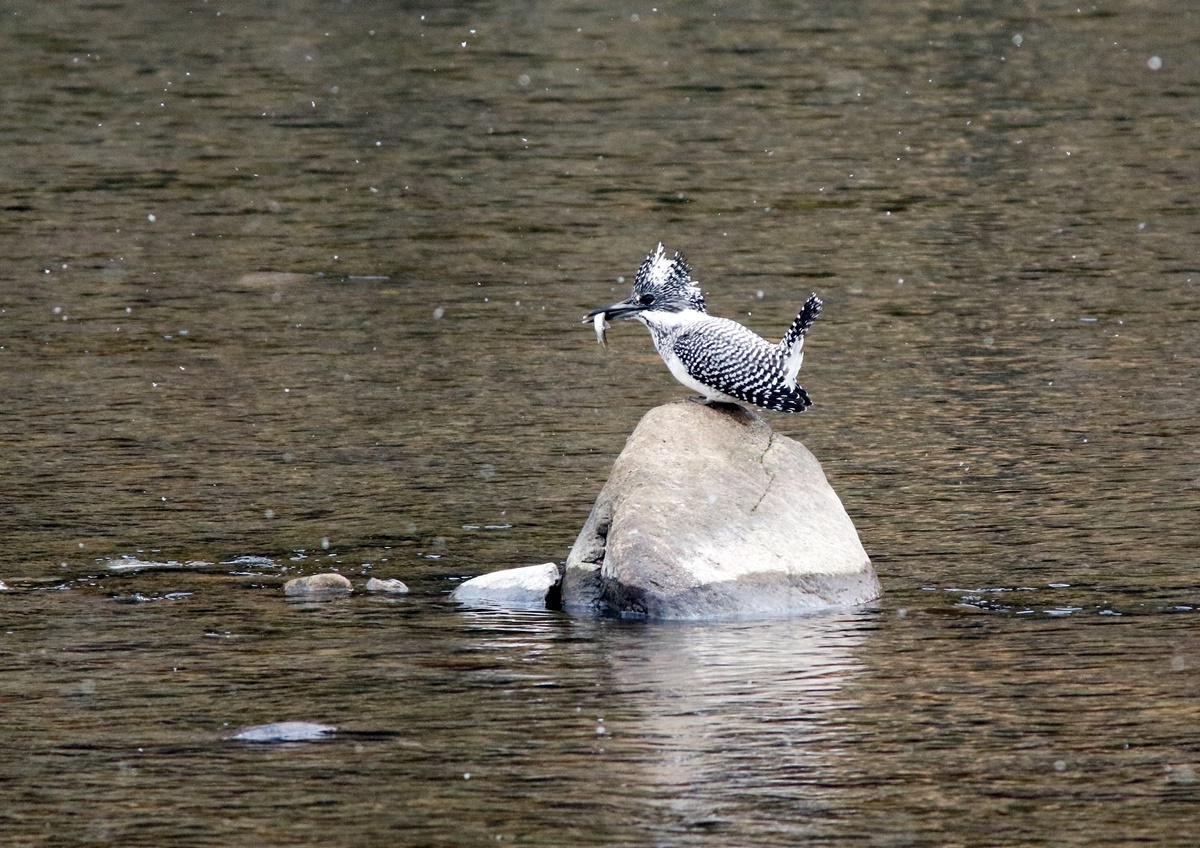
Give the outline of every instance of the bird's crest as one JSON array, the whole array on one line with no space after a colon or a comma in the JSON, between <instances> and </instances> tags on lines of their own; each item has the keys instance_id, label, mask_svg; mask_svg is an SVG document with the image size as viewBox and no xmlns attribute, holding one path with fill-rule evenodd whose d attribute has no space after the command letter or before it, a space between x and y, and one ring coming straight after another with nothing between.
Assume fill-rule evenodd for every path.
<instances>
[{"instance_id":1,"label":"bird's crest","mask_svg":"<svg viewBox=\"0 0 1200 848\"><path fill-rule=\"evenodd\" d=\"M689 308L701 312L706 312L706 305L701 290L692 279L691 270L682 254L677 251L669 259L661 241L655 250L648 255L638 270L634 282L631 299L653 304L653 309L667 311L681 311Z\"/></svg>"}]
</instances>

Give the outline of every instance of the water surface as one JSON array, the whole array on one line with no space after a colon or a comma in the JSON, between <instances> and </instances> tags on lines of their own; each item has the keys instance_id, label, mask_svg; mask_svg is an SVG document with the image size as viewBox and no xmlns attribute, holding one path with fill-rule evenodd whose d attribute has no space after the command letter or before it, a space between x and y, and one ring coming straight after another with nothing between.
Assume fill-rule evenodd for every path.
<instances>
[{"instance_id":1,"label":"water surface","mask_svg":"<svg viewBox=\"0 0 1200 848\"><path fill-rule=\"evenodd\" d=\"M943 7L882 3L718 3L619 9L590 4L201 3L190 9L146 2L10 4L0 25L0 197L0 541L0 696L9 733L0 758L0 833L13 845L619 844L640 845L1188 845L1200 814L1198 435L1197 97L1200 20L1179 0L1076 4L975 2ZM828 304L809 341L803 382L817 406L770 423L813 449L853 517L887 592L875 608L790 622L662 626L456 609L444 597L463 576L564 557L626 436L646 409L683 395L636 324L615 327L603 351L580 316L623 296L638 262L659 240L688 254L712 310L777 338L811 290ZM284 579L328 569L408 582L413 594L298 605L281 596ZM231 741L239 729L281 720L336 725L332 739L273 747Z\"/></svg>"}]
</instances>

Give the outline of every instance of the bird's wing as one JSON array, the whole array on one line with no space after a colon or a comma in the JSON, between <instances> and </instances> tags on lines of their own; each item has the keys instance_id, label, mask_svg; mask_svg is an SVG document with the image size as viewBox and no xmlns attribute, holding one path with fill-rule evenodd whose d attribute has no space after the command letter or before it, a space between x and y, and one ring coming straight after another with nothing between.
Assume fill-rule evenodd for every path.
<instances>
[{"instance_id":1,"label":"bird's wing","mask_svg":"<svg viewBox=\"0 0 1200 848\"><path fill-rule=\"evenodd\" d=\"M811 405L811 401L801 387L790 388L784 383L783 365L778 348L735 322L719 318L711 318L681 331L674 342L673 351L691 377L706 386L744 402L781 412L799 412Z\"/></svg>"}]
</instances>

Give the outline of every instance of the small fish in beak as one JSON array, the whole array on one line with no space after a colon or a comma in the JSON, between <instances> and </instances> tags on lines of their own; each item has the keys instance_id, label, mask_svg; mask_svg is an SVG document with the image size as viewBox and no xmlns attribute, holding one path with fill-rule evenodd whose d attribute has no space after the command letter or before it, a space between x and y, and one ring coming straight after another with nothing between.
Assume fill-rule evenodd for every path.
<instances>
[{"instance_id":1,"label":"small fish in beak","mask_svg":"<svg viewBox=\"0 0 1200 848\"><path fill-rule=\"evenodd\" d=\"M605 332L610 326L606 319L608 314L603 311L595 312L593 322L598 341L601 346L606 348L607 344Z\"/></svg>"},{"instance_id":2,"label":"small fish in beak","mask_svg":"<svg viewBox=\"0 0 1200 848\"><path fill-rule=\"evenodd\" d=\"M625 300L607 307L594 310L585 315L582 323L592 322L595 328L598 341L602 346L607 347L605 331L611 327L607 319L616 317L631 318L636 316L647 308L645 304L629 300Z\"/></svg>"}]
</instances>

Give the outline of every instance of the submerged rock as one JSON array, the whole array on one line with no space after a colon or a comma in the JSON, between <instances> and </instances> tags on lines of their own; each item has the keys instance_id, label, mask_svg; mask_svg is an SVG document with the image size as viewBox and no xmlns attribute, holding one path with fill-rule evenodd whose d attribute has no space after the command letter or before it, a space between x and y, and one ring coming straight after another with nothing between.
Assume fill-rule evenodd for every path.
<instances>
[{"instance_id":1,"label":"submerged rock","mask_svg":"<svg viewBox=\"0 0 1200 848\"><path fill-rule=\"evenodd\" d=\"M616 615L671 619L791 616L830 607L862 604L878 597L882 590L855 528L815 457L799 443L775 432L759 416L739 407L711 407L688 400L660 406L648 412L630 437L568 557L562 588L563 608Z\"/></svg>"},{"instance_id":2,"label":"submerged rock","mask_svg":"<svg viewBox=\"0 0 1200 848\"><path fill-rule=\"evenodd\" d=\"M371 577L365 585L365 590L369 592L392 594L405 594L409 593L409 589L407 585L398 579L380 579Z\"/></svg>"},{"instance_id":3,"label":"submerged rock","mask_svg":"<svg viewBox=\"0 0 1200 848\"><path fill-rule=\"evenodd\" d=\"M167 561L149 561L130 556L123 556L118 560L108 562L107 569L116 572L131 572L167 570L196 569L208 567L213 563L202 561L193 561L181 562L173 560Z\"/></svg>"},{"instance_id":4,"label":"submerged rock","mask_svg":"<svg viewBox=\"0 0 1200 848\"><path fill-rule=\"evenodd\" d=\"M258 271L244 274L237 280L235 286L239 288L255 289L280 288L295 284L309 282L314 279L313 275L288 272Z\"/></svg>"},{"instance_id":5,"label":"submerged rock","mask_svg":"<svg viewBox=\"0 0 1200 848\"><path fill-rule=\"evenodd\" d=\"M238 741L261 743L272 743L314 741L337 731L336 727L317 723L298 721L289 721L249 727L242 730L231 738Z\"/></svg>"},{"instance_id":6,"label":"submerged rock","mask_svg":"<svg viewBox=\"0 0 1200 848\"><path fill-rule=\"evenodd\" d=\"M352 585L349 579L343 575L335 573L320 573L287 581L284 585L284 594L290 596L299 596L319 594L329 594L348 593L352 591Z\"/></svg>"},{"instance_id":7,"label":"submerged rock","mask_svg":"<svg viewBox=\"0 0 1200 848\"><path fill-rule=\"evenodd\" d=\"M558 564L548 562L543 564L503 570L475 577L460 584L451 594L451 599L461 603L530 608L557 608L561 573Z\"/></svg>"}]
</instances>

